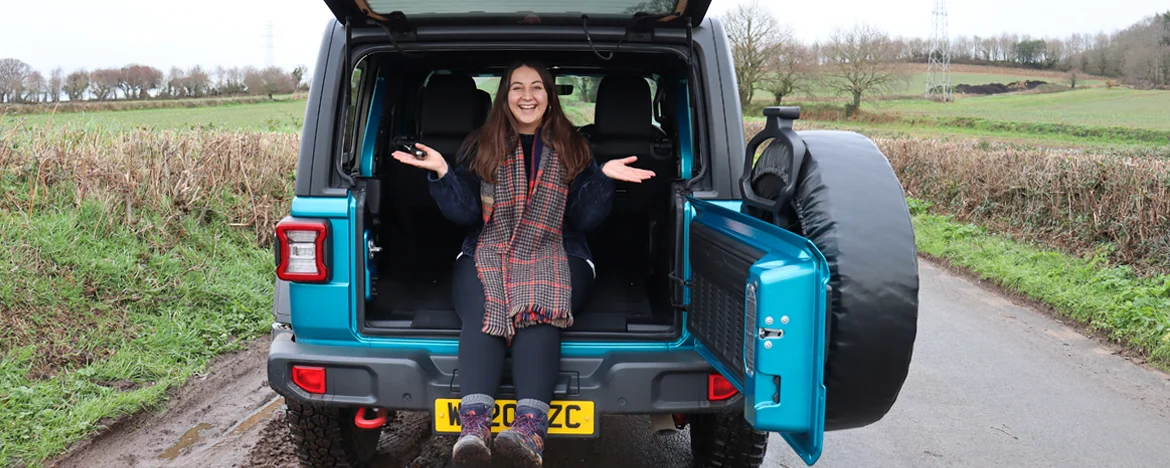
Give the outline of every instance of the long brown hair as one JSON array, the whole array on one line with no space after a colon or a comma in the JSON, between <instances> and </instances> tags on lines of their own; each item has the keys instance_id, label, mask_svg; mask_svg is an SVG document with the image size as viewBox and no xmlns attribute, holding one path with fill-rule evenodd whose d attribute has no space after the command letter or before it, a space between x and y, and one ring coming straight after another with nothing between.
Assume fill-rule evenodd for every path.
<instances>
[{"instance_id":1,"label":"long brown hair","mask_svg":"<svg viewBox=\"0 0 1170 468\"><path fill-rule=\"evenodd\" d=\"M466 138L458 153L464 157L472 157L469 166L483 180L496 184L496 172L519 143L516 121L509 108L507 97L513 71L525 66L535 69L540 76L548 96L547 110L541 121L540 132L543 141L556 151L566 173L566 183L570 182L591 163L592 156L588 143L575 129L563 112L551 73L540 63L523 61L512 64L501 77L495 100L484 125ZM476 148L469 153L471 147Z\"/></svg>"}]
</instances>

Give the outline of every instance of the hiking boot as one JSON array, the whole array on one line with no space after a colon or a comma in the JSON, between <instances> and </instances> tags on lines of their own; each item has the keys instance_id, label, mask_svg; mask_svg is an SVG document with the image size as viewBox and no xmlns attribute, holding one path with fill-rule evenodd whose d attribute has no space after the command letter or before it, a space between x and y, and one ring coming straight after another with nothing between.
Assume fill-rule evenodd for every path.
<instances>
[{"instance_id":1,"label":"hiking boot","mask_svg":"<svg viewBox=\"0 0 1170 468\"><path fill-rule=\"evenodd\" d=\"M461 433L453 448L452 457L455 467L479 467L488 466L491 459L491 451L489 447L491 436L491 428L493 407L485 404L460 405L459 414L461 425Z\"/></svg>"},{"instance_id":2,"label":"hiking boot","mask_svg":"<svg viewBox=\"0 0 1170 468\"><path fill-rule=\"evenodd\" d=\"M546 411L526 406L517 406L515 421L510 429L502 431L496 438L493 445L497 459L504 462L503 466L521 468L538 468L542 466L542 455L548 424Z\"/></svg>"}]
</instances>

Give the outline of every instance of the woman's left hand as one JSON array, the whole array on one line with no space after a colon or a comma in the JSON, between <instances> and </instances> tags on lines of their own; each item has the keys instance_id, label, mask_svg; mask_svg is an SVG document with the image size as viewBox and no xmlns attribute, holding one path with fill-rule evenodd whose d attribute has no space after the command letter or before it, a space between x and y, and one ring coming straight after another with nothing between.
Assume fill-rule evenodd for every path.
<instances>
[{"instance_id":1,"label":"woman's left hand","mask_svg":"<svg viewBox=\"0 0 1170 468\"><path fill-rule=\"evenodd\" d=\"M626 166L638 160L636 156L630 156L625 158L612 160L606 163L602 166L602 170L605 175L613 179L630 182L639 183L656 175L653 171Z\"/></svg>"}]
</instances>

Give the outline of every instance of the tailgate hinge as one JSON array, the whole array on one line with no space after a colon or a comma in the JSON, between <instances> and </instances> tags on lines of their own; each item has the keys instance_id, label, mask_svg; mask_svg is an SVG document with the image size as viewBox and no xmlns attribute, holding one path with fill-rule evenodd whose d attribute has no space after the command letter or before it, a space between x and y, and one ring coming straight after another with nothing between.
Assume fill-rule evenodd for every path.
<instances>
[{"instance_id":1,"label":"tailgate hinge","mask_svg":"<svg viewBox=\"0 0 1170 468\"><path fill-rule=\"evenodd\" d=\"M395 49L401 54L405 56L418 56L419 54L412 54L403 50L398 42L401 39L416 40L416 30L411 24L403 12L399 11L395 11L387 15L386 21L375 21L375 23L385 31Z\"/></svg>"}]
</instances>

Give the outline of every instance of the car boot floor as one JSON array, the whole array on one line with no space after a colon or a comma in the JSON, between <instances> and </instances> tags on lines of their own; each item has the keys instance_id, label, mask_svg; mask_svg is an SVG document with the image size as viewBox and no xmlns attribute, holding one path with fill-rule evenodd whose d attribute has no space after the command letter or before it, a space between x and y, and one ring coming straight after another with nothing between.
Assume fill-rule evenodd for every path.
<instances>
[{"instance_id":1,"label":"car boot floor","mask_svg":"<svg viewBox=\"0 0 1170 468\"><path fill-rule=\"evenodd\" d=\"M368 325L374 328L460 329L461 322L454 310L450 277L439 274L424 274L408 278L404 275L378 279L376 283L376 295L370 303ZM596 279L588 302L584 309L574 315L575 322L572 331L606 332L619 332L651 330L671 323L667 297L652 298L645 282L632 274L608 272Z\"/></svg>"}]
</instances>

